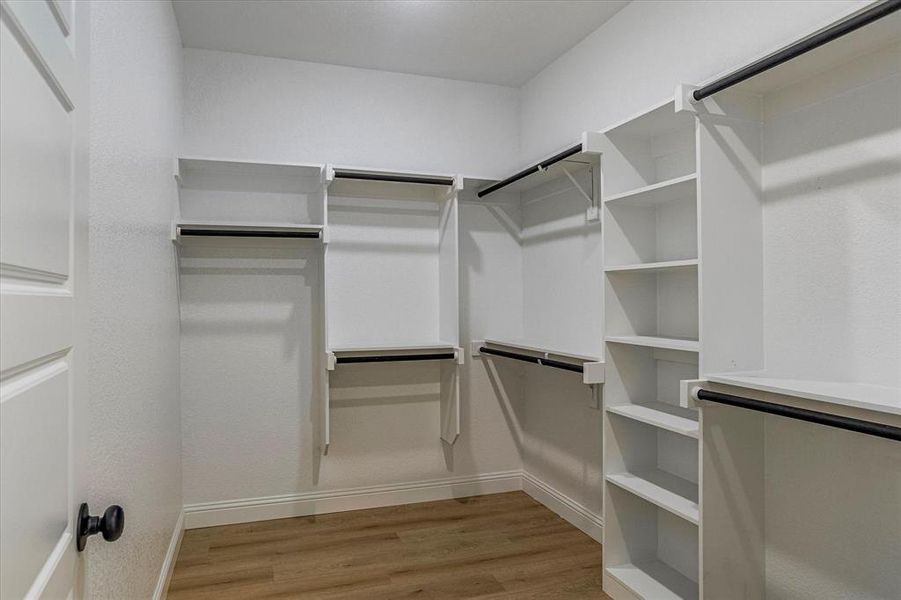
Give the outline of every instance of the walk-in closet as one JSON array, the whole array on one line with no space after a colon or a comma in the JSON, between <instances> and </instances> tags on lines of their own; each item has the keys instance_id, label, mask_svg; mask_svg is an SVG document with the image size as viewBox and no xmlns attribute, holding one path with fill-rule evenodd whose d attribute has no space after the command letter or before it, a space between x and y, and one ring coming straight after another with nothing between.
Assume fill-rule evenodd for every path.
<instances>
[{"instance_id":1,"label":"walk-in closet","mask_svg":"<svg viewBox=\"0 0 901 600\"><path fill-rule=\"evenodd\" d=\"M0 13L0 599L333 599L895 600L901 589L901 1L425 0L1 0Z\"/></svg>"}]
</instances>

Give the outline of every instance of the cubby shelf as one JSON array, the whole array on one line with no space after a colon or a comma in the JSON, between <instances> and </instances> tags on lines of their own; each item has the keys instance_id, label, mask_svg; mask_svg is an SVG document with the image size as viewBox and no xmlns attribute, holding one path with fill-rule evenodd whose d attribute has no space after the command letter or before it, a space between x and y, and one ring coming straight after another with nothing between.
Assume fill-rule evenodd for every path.
<instances>
[{"instance_id":1,"label":"cubby shelf","mask_svg":"<svg viewBox=\"0 0 901 600\"><path fill-rule=\"evenodd\" d=\"M627 404L616 406L608 406L606 410L611 413L689 437L698 438L699 432L699 426L697 412L693 410L661 402L649 402L640 404Z\"/></svg>"},{"instance_id":2,"label":"cubby shelf","mask_svg":"<svg viewBox=\"0 0 901 600\"><path fill-rule=\"evenodd\" d=\"M683 260L676 260L620 265L608 266L604 268L605 272L643 272L662 271L683 268L694 268L698 266L698 259L685 259Z\"/></svg>"},{"instance_id":3,"label":"cubby shelf","mask_svg":"<svg viewBox=\"0 0 901 600\"><path fill-rule=\"evenodd\" d=\"M652 206L675 199L695 195L697 186L697 176L694 172L686 175L616 194L604 198L604 202L610 204L614 203L629 204L636 206Z\"/></svg>"},{"instance_id":4,"label":"cubby shelf","mask_svg":"<svg viewBox=\"0 0 901 600\"><path fill-rule=\"evenodd\" d=\"M615 343L655 348L675 350L691 352L699 352L700 345L698 340L680 338L649 336L608 336L605 338L607 343Z\"/></svg>"},{"instance_id":5,"label":"cubby shelf","mask_svg":"<svg viewBox=\"0 0 901 600\"><path fill-rule=\"evenodd\" d=\"M699 521L698 494L698 485L694 483L660 469L647 469L633 473L628 472L618 473L611 473L606 476L607 481L627 491L696 525Z\"/></svg>"},{"instance_id":6,"label":"cubby shelf","mask_svg":"<svg viewBox=\"0 0 901 600\"><path fill-rule=\"evenodd\" d=\"M639 597L657 600L693 600L698 598L698 585L671 567L659 560L626 564L607 568L607 573L621 584Z\"/></svg>"}]
</instances>

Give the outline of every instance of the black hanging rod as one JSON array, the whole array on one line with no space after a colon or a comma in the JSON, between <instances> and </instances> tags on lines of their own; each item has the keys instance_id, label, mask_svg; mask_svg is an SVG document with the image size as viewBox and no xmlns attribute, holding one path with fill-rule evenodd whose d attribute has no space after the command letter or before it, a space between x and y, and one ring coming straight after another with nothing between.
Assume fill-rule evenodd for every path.
<instances>
[{"instance_id":1,"label":"black hanging rod","mask_svg":"<svg viewBox=\"0 0 901 600\"><path fill-rule=\"evenodd\" d=\"M319 231L275 230L248 230L226 229L216 229L193 227L179 227L179 235L183 236L212 237L240 237L263 238L292 238L317 239L321 236Z\"/></svg>"},{"instance_id":2,"label":"black hanging rod","mask_svg":"<svg viewBox=\"0 0 901 600\"><path fill-rule=\"evenodd\" d=\"M456 358L455 353L449 352L447 353L413 354L395 355L348 356L340 357L336 358L336 364L380 362L395 362L418 361L446 360Z\"/></svg>"},{"instance_id":3,"label":"black hanging rod","mask_svg":"<svg viewBox=\"0 0 901 600\"><path fill-rule=\"evenodd\" d=\"M505 179L495 183L477 192L477 196L480 198L499 190L529 175L533 174L582 151L581 143L525 169Z\"/></svg>"},{"instance_id":4,"label":"black hanging rod","mask_svg":"<svg viewBox=\"0 0 901 600\"><path fill-rule=\"evenodd\" d=\"M897 441L901 441L901 428L889 425L800 408L787 406L701 389L697 393L698 399L790 418L875 436Z\"/></svg>"},{"instance_id":5,"label":"black hanging rod","mask_svg":"<svg viewBox=\"0 0 901 600\"><path fill-rule=\"evenodd\" d=\"M551 367L580 373L584 372L583 366L564 362L501 350L485 347L484 346L479 349L480 353L494 355L539 365Z\"/></svg>"},{"instance_id":6,"label":"black hanging rod","mask_svg":"<svg viewBox=\"0 0 901 600\"><path fill-rule=\"evenodd\" d=\"M430 176L414 176L348 171L335 170L334 174L336 178L358 180L406 183L431 185L452 186L454 183L454 179L450 177Z\"/></svg>"},{"instance_id":7,"label":"black hanging rod","mask_svg":"<svg viewBox=\"0 0 901 600\"><path fill-rule=\"evenodd\" d=\"M886 1L862 11L800 41L733 72L695 90L691 96L696 102L705 98L788 61L858 29L901 9L901 0L886 0Z\"/></svg>"}]
</instances>

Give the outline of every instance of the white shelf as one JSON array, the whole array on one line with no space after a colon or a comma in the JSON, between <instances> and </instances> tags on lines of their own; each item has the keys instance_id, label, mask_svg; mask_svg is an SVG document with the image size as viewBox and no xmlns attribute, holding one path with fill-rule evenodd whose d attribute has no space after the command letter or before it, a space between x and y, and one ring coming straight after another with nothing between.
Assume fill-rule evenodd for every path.
<instances>
[{"instance_id":1,"label":"white shelf","mask_svg":"<svg viewBox=\"0 0 901 600\"><path fill-rule=\"evenodd\" d=\"M610 343L616 343L647 347L692 352L699 352L700 346L699 341L690 339L649 336L606 336L606 341Z\"/></svg>"},{"instance_id":2,"label":"white shelf","mask_svg":"<svg viewBox=\"0 0 901 600\"><path fill-rule=\"evenodd\" d=\"M827 404L846 406L901 416L901 389L860 383L814 380L779 377L765 371L759 372L727 373L709 375L706 379L712 382L760 391L813 400Z\"/></svg>"},{"instance_id":3,"label":"white shelf","mask_svg":"<svg viewBox=\"0 0 901 600\"><path fill-rule=\"evenodd\" d=\"M453 344L439 342L435 343L418 344L402 345L392 345L376 346L372 345L362 346L353 346L333 347L328 350L335 354L388 353L406 353L410 354L449 351L454 350L458 347Z\"/></svg>"},{"instance_id":4,"label":"white shelf","mask_svg":"<svg viewBox=\"0 0 901 600\"><path fill-rule=\"evenodd\" d=\"M607 481L696 525L699 521L698 494L698 485L694 483L659 469L650 469L632 473L612 473L607 475Z\"/></svg>"},{"instance_id":5,"label":"white shelf","mask_svg":"<svg viewBox=\"0 0 901 600\"><path fill-rule=\"evenodd\" d=\"M628 589L640 597L651 600L693 600L698 598L698 585L694 582L663 562L658 560L654 561L627 564L607 568L607 573Z\"/></svg>"},{"instance_id":6,"label":"white shelf","mask_svg":"<svg viewBox=\"0 0 901 600\"><path fill-rule=\"evenodd\" d=\"M683 268L696 268L698 265L698 259L686 259L682 260L677 260L653 262L611 266L605 267L605 272L641 272L662 271Z\"/></svg>"},{"instance_id":7,"label":"white shelf","mask_svg":"<svg viewBox=\"0 0 901 600\"><path fill-rule=\"evenodd\" d=\"M695 196L697 188L697 175L693 173L609 196L604 198L604 203L619 203L637 206L655 206L668 201L689 196Z\"/></svg>"},{"instance_id":8,"label":"white shelf","mask_svg":"<svg viewBox=\"0 0 901 600\"><path fill-rule=\"evenodd\" d=\"M583 383L588 384L599 384L605 382L606 372L606 364L600 357L575 353L566 351L554 350L533 342L516 341L512 342L488 339L483 341L473 340L471 353L474 358L480 356L482 345L495 349L540 359L553 360L582 367Z\"/></svg>"},{"instance_id":9,"label":"white shelf","mask_svg":"<svg viewBox=\"0 0 901 600\"><path fill-rule=\"evenodd\" d=\"M514 351L523 351L543 355L541 356L551 358L558 357L579 362L602 362L601 358L597 356L580 354L572 352L553 349L547 347L530 341L505 341L494 339L486 339L481 343L502 349L506 349Z\"/></svg>"},{"instance_id":10,"label":"white shelf","mask_svg":"<svg viewBox=\"0 0 901 600\"><path fill-rule=\"evenodd\" d=\"M699 426L697 412L693 410L661 402L650 402L642 404L628 404L616 406L608 406L606 410L611 413L689 437L698 438L699 434Z\"/></svg>"},{"instance_id":11,"label":"white shelf","mask_svg":"<svg viewBox=\"0 0 901 600\"><path fill-rule=\"evenodd\" d=\"M281 222L239 222L217 221L191 221L183 220L175 223L174 232L174 241L183 244L187 242L196 243L215 243L216 239L221 243L234 238L253 239L259 242L283 242L313 241L317 243L321 241L323 226L312 224L300 224ZM184 231L197 230L211 232L204 235L193 235ZM314 233L314 237L306 237ZM273 234L270 238L266 234Z\"/></svg>"},{"instance_id":12,"label":"white shelf","mask_svg":"<svg viewBox=\"0 0 901 600\"><path fill-rule=\"evenodd\" d=\"M493 186L497 183L503 183L511 179L514 179L495 191L500 192L522 192L536 187L565 175L564 168L572 174L596 163L601 150L599 143L599 135L595 132L584 132L580 141L570 147L580 146L580 150L545 167L541 166L555 155L550 156L526 168L525 170L532 169L537 166L542 167L520 178L518 173L498 182L491 182L479 189L477 193ZM494 191L485 195L486 199Z\"/></svg>"}]
</instances>

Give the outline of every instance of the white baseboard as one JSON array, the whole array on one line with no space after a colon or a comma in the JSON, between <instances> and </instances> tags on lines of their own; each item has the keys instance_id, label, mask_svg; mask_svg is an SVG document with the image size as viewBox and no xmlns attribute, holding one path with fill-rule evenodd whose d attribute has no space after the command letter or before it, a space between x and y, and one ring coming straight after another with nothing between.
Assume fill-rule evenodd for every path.
<instances>
[{"instance_id":1,"label":"white baseboard","mask_svg":"<svg viewBox=\"0 0 901 600\"><path fill-rule=\"evenodd\" d=\"M517 470L471 476L337 490L194 504L185 505L184 528L189 529L258 521L347 511L507 492L521 490L600 543L603 535L603 521L602 517L528 473Z\"/></svg>"},{"instance_id":2,"label":"white baseboard","mask_svg":"<svg viewBox=\"0 0 901 600\"><path fill-rule=\"evenodd\" d=\"M165 600L167 593L169 584L182 541L185 528L185 511L181 511L178 517L161 569L156 587L153 596L153 600Z\"/></svg>"},{"instance_id":3,"label":"white baseboard","mask_svg":"<svg viewBox=\"0 0 901 600\"><path fill-rule=\"evenodd\" d=\"M594 539L597 543L602 543L603 535L603 517L597 514L523 470L522 477L522 490L536 500Z\"/></svg>"},{"instance_id":4,"label":"white baseboard","mask_svg":"<svg viewBox=\"0 0 901 600\"><path fill-rule=\"evenodd\" d=\"M190 504L185 506L185 528L189 529L239 523L364 509L515 491L522 490L521 470L471 476L348 489L246 499L231 501Z\"/></svg>"}]
</instances>

